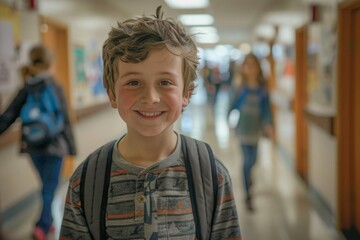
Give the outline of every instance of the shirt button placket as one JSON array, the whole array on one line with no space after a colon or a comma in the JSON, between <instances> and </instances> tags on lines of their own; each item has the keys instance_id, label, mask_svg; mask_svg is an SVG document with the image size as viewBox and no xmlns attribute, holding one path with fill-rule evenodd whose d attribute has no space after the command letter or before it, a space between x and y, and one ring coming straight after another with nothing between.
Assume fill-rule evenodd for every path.
<instances>
[{"instance_id":1,"label":"shirt button placket","mask_svg":"<svg viewBox=\"0 0 360 240\"><path fill-rule=\"evenodd\" d=\"M144 213L145 199L143 186L144 185L140 184L141 180L141 176L139 174L136 185L135 202L135 222L143 222L144 218L143 214L138 214L140 213ZM142 187L138 187L141 185L142 185Z\"/></svg>"}]
</instances>

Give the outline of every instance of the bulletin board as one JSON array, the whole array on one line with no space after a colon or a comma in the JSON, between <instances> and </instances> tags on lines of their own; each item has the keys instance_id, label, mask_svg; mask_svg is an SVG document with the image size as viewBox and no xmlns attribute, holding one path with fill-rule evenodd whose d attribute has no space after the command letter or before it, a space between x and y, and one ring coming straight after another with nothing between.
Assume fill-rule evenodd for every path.
<instances>
[{"instance_id":1,"label":"bulletin board","mask_svg":"<svg viewBox=\"0 0 360 240\"><path fill-rule=\"evenodd\" d=\"M322 21L310 24L308 34L308 60L307 58L308 66L308 92L310 104L314 104L318 106L321 106L327 109L336 109L336 81L337 71L336 73L337 65L337 26L335 10L329 7L328 9L324 7L323 12L323 17Z\"/></svg>"},{"instance_id":2,"label":"bulletin board","mask_svg":"<svg viewBox=\"0 0 360 240\"><path fill-rule=\"evenodd\" d=\"M16 48L19 46L20 42L20 23L18 10L16 8L0 3L0 21L4 21L9 23L12 27L12 32L11 34L14 41L14 47ZM0 34L1 36L2 34L2 33Z\"/></svg>"},{"instance_id":3,"label":"bulletin board","mask_svg":"<svg viewBox=\"0 0 360 240\"><path fill-rule=\"evenodd\" d=\"M7 5L0 3L0 109L2 109L5 101L4 98L15 89L17 81L16 71L17 67L17 49L19 48L20 36L19 18L17 10Z\"/></svg>"}]
</instances>

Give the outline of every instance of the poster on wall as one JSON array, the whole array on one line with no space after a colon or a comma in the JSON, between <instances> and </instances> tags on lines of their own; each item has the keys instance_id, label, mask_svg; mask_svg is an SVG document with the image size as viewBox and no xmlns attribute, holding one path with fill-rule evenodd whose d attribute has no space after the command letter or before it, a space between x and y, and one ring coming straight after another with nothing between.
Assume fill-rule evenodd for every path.
<instances>
[{"instance_id":1,"label":"poster on wall","mask_svg":"<svg viewBox=\"0 0 360 240\"><path fill-rule=\"evenodd\" d=\"M94 96L99 96L107 94L103 86L103 80L102 71L103 73L102 58L100 52L95 50L91 50L93 51L90 51L87 59L86 69L88 82L89 82L91 87L91 91Z\"/></svg>"},{"instance_id":2,"label":"poster on wall","mask_svg":"<svg viewBox=\"0 0 360 240\"><path fill-rule=\"evenodd\" d=\"M13 35L13 26L11 22L4 20L0 20L0 87L0 94L7 94L13 91L16 86L17 82L16 71L16 65L17 67L16 60L15 47Z\"/></svg>"},{"instance_id":3,"label":"poster on wall","mask_svg":"<svg viewBox=\"0 0 360 240\"><path fill-rule=\"evenodd\" d=\"M79 108L83 105L86 100L87 90L88 86L86 78L85 69L85 55L86 51L85 51L84 47L83 47L79 45L75 45L73 49L74 63L75 77L75 81L74 85L75 89L74 94L74 106L75 108Z\"/></svg>"},{"instance_id":4,"label":"poster on wall","mask_svg":"<svg viewBox=\"0 0 360 240\"><path fill-rule=\"evenodd\" d=\"M16 8L11 7L4 4L0 3L0 20L9 23L12 27L11 38L12 36L14 47L18 47L20 43L20 28L18 12L16 9ZM1 33L0 36L2 35Z\"/></svg>"},{"instance_id":5,"label":"poster on wall","mask_svg":"<svg viewBox=\"0 0 360 240\"><path fill-rule=\"evenodd\" d=\"M74 96L75 108L81 108L101 102L107 101L107 97L105 89L103 86L102 71L102 60L101 55L96 46L88 49L80 45L76 45L73 49L74 62L75 68L75 87Z\"/></svg>"},{"instance_id":6,"label":"poster on wall","mask_svg":"<svg viewBox=\"0 0 360 240\"><path fill-rule=\"evenodd\" d=\"M74 49L75 67L75 72L76 86L80 88L85 86L86 84L85 65L85 50L83 47L79 46L75 46Z\"/></svg>"},{"instance_id":7,"label":"poster on wall","mask_svg":"<svg viewBox=\"0 0 360 240\"><path fill-rule=\"evenodd\" d=\"M332 109L336 109L336 97L337 67L337 52L338 48L337 43L337 5L332 6L328 6L324 8L322 29L321 30L322 47L320 50L320 56L319 60L320 70L321 86L323 90L324 98L325 105Z\"/></svg>"},{"instance_id":8,"label":"poster on wall","mask_svg":"<svg viewBox=\"0 0 360 240\"><path fill-rule=\"evenodd\" d=\"M308 29L308 66L307 85L308 87L309 105L313 106L317 106L317 108L322 109L329 110L334 112L336 108L336 86L337 42L337 32L336 15L334 9L323 7L323 18L321 22L312 23Z\"/></svg>"}]
</instances>

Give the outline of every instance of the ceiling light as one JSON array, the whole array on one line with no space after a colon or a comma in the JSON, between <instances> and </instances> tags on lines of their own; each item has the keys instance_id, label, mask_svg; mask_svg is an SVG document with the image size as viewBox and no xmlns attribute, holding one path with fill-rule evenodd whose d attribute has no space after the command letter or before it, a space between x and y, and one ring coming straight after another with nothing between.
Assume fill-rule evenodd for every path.
<instances>
[{"instance_id":1,"label":"ceiling light","mask_svg":"<svg viewBox=\"0 0 360 240\"><path fill-rule=\"evenodd\" d=\"M199 43L207 44L211 44L216 43L219 41L219 36L216 34L207 34L205 35L199 35L195 36L195 41Z\"/></svg>"},{"instance_id":2,"label":"ceiling light","mask_svg":"<svg viewBox=\"0 0 360 240\"><path fill-rule=\"evenodd\" d=\"M199 43L205 43L209 44L211 43L215 43L219 41L219 38L216 27L208 26L206 27L192 27L190 28L190 32L195 35L194 36L195 40Z\"/></svg>"},{"instance_id":3,"label":"ceiling light","mask_svg":"<svg viewBox=\"0 0 360 240\"><path fill-rule=\"evenodd\" d=\"M252 50L251 45L247 43L242 43L239 47L239 49L244 55L249 54Z\"/></svg>"},{"instance_id":4,"label":"ceiling light","mask_svg":"<svg viewBox=\"0 0 360 240\"><path fill-rule=\"evenodd\" d=\"M212 33L217 33L217 29L215 27L209 26L205 26L207 27L192 27L191 26L190 31L192 34L201 35Z\"/></svg>"},{"instance_id":5,"label":"ceiling light","mask_svg":"<svg viewBox=\"0 0 360 240\"><path fill-rule=\"evenodd\" d=\"M190 28L190 33L194 34L195 41L199 43L203 43L207 44L216 43L219 41L219 37L217 31L215 27L194 27Z\"/></svg>"},{"instance_id":6,"label":"ceiling light","mask_svg":"<svg viewBox=\"0 0 360 240\"><path fill-rule=\"evenodd\" d=\"M258 36L265 39L273 39L275 36L276 35L275 28L273 25L267 24L260 24L262 25L258 25L255 29L255 32L257 35Z\"/></svg>"},{"instance_id":7,"label":"ceiling light","mask_svg":"<svg viewBox=\"0 0 360 240\"><path fill-rule=\"evenodd\" d=\"M206 8L209 4L208 0L165 0L165 1L169 7L173 8L184 9L189 9L202 8Z\"/></svg>"},{"instance_id":8,"label":"ceiling light","mask_svg":"<svg viewBox=\"0 0 360 240\"><path fill-rule=\"evenodd\" d=\"M208 14L184 14L179 16L179 20L185 25L195 25L199 26L206 25L212 25L214 22L214 17Z\"/></svg>"}]
</instances>

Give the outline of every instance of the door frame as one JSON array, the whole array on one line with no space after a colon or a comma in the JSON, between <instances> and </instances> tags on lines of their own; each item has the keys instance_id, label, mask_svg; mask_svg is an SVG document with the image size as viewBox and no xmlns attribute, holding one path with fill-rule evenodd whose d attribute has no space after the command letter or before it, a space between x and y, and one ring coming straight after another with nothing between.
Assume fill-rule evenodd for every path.
<instances>
[{"instance_id":1,"label":"door frame","mask_svg":"<svg viewBox=\"0 0 360 240\"><path fill-rule=\"evenodd\" d=\"M354 144L355 134L352 128L354 125L354 110L356 106L354 99L355 95L354 86L354 78L353 76L355 67L352 60L354 58L353 49L355 42L353 38L356 31L352 19L354 12L360 10L360 0L349 0L338 4L338 49L337 102L336 131L338 146L337 160L338 162L338 222L338 227L345 232L350 231L360 233L360 216L356 216L356 206L360 206L360 197L356 198L355 183L357 173L360 174L360 167L354 163L360 159L355 159ZM358 179L358 185L360 180Z\"/></svg>"},{"instance_id":2,"label":"door frame","mask_svg":"<svg viewBox=\"0 0 360 240\"><path fill-rule=\"evenodd\" d=\"M295 62L296 60L295 78L296 78L294 110L295 114L295 128L296 134L295 147L296 167L296 171L305 182L307 182L308 174L308 137L307 122L305 116L305 110L307 102L307 24L295 30L296 32L296 38L295 43L296 57Z\"/></svg>"}]
</instances>

